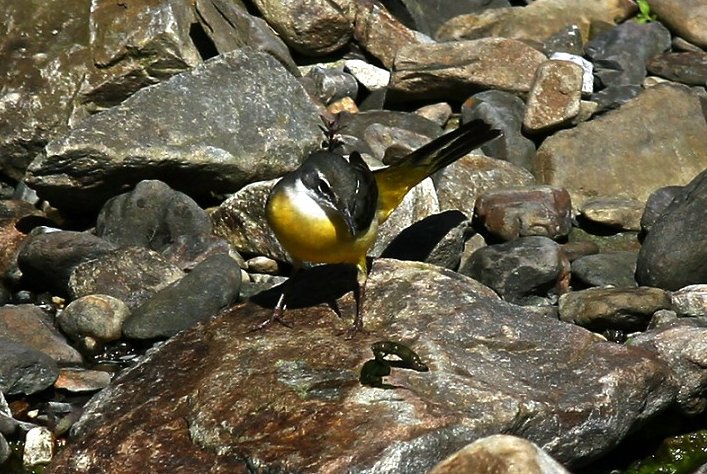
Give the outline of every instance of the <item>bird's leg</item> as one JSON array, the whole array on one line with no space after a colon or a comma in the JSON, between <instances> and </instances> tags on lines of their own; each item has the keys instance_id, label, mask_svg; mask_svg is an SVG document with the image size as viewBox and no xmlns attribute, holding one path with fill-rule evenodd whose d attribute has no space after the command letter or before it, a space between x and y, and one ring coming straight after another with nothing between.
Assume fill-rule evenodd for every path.
<instances>
[{"instance_id":1,"label":"bird's leg","mask_svg":"<svg viewBox=\"0 0 707 474\"><path fill-rule=\"evenodd\" d=\"M365 291L368 274L365 256L357 266L357 284L354 290L354 296L356 307L356 312L354 321L352 326L346 331L346 338L349 339L357 333L367 334L368 333L363 326L363 305L365 298Z\"/></svg>"},{"instance_id":2,"label":"bird's leg","mask_svg":"<svg viewBox=\"0 0 707 474\"><path fill-rule=\"evenodd\" d=\"M283 289L273 310L272 316L253 328L252 331L262 330L276 322L290 328L293 326L290 322L284 319L284 314L287 308L287 304L286 300L288 291L291 286L291 281L302 265L298 262L293 262L293 269L289 278L283 285Z\"/></svg>"}]
</instances>

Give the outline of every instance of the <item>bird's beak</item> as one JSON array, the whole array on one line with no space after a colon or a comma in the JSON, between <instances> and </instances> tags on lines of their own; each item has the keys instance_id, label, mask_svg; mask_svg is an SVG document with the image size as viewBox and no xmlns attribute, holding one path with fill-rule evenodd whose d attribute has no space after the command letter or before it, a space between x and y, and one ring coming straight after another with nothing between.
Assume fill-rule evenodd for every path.
<instances>
[{"instance_id":1,"label":"bird's beak","mask_svg":"<svg viewBox=\"0 0 707 474\"><path fill-rule=\"evenodd\" d=\"M356 235L357 229L355 224L354 219L349 209L345 208L341 210L341 215L343 219L349 233L352 237Z\"/></svg>"}]
</instances>

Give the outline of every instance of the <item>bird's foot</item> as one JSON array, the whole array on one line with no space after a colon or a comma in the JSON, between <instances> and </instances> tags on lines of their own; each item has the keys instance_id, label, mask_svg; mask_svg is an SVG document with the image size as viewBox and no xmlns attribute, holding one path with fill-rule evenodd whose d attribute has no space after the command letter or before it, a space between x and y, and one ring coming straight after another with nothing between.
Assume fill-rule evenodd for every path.
<instances>
[{"instance_id":1,"label":"bird's foot","mask_svg":"<svg viewBox=\"0 0 707 474\"><path fill-rule=\"evenodd\" d=\"M362 322L354 322L354 324L349 328L338 333L339 337L343 335L346 340L349 340L358 335L363 336L367 336L371 332L363 328Z\"/></svg>"},{"instance_id":2,"label":"bird's foot","mask_svg":"<svg viewBox=\"0 0 707 474\"><path fill-rule=\"evenodd\" d=\"M267 319L261 323L251 329L249 332L255 332L266 328L277 322L278 323L286 327L291 328L293 327L293 324L285 319L284 318L284 309L276 308L273 312L270 318Z\"/></svg>"}]
</instances>

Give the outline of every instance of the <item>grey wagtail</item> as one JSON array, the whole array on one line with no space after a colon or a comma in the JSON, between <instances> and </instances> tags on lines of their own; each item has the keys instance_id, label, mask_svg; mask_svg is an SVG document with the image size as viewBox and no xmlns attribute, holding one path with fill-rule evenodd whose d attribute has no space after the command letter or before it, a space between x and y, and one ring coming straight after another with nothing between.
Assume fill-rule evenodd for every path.
<instances>
[{"instance_id":1,"label":"grey wagtail","mask_svg":"<svg viewBox=\"0 0 707 474\"><path fill-rule=\"evenodd\" d=\"M501 135L501 131L494 129L482 120L474 120L436 139L412 152L394 165L372 171L357 152L351 152L348 160L340 154L326 150L314 151L297 169L285 175L272 189L266 204L266 219L283 247L293 259L295 272L305 262L355 265L357 269L357 286L354 291L356 314L351 333L364 330L361 309L367 277L367 253L375 241L379 227L401 202L408 191L427 177L489 141ZM282 317L286 307L284 290L276 305L271 318L258 327L262 328L275 321L290 326Z\"/></svg>"}]
</instances>

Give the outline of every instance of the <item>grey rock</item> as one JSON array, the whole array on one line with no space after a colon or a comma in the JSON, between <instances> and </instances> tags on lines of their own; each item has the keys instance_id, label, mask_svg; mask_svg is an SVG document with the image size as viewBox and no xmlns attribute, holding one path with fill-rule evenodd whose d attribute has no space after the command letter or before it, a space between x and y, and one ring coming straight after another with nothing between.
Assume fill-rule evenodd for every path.
<instances>
[{"instance_id":1,"label":"grey rock","mask_svg":"<svg viewBox=\"0 0 707 474\"><path fill-rule=\"evenodd\" d=\"M642 231L647 232L650 230L653 225L668 207L668 206L683 190L683 186L665 186L657 189L650 194L647 201L642 215L640 224Z\"/></svg>"},{"instance_id":2,"label":"grey rock","mask_svg":"<svg viewBox=\"0 0 707 474\"><path fill-rule=\"evenodd\" d=\"M298 75L297 66L292 58L289 50L282 40L263 19L250 14L242 3L225 0L197 0L195 6L198 21L202 25L204 33L211 40L216 51L221 54L245 47L249 47L272 55L294 75Z\"/></svg>"},{"instance_id":3,"label":"grey rock","mask_svg":"<svg viewBox=\"0 0 707 474\"><path fill-rule=\"evenodd\" d=\"M529 133L535 133L548 132L569 124L579 114L582 91L584 71L581 66L569 61L550 60L541 64L536 71L535 79L529 93L523 123L524 129Z\"/></svg>"},{"instance_id":4,"label":"grey rock","mask_svg":"<svg viewBox=\"0 0 707 474\"><path fill-rule=\"evenodd\" d=\"M439 102L439 103L422 106L415 111L415 114L419 115L437 124L443 128L452 116L452 106L446 102Z\"/></svg>"},{"instance_id":5,"label":"grey rock","mask_svg":"<svg viewBox=\"0 0 707 474\"><path fill-rule=\"evenodd\" d=\"M476 251L471 257L465 267L460 268L460 272L477 280L495 290L504 300L518 304L535 303L538 297L543 298L552 293L562 293L568 284L570 265L559 244L546 237L531 236L522 238L506 243L486 246Z\"/></svg>"},{"instance_id":6,"label":"grey rock","mask_svg":"<svg viewBox=\"0 0 707 474\"><path fill-rule=\"evenodd\" d=\"M707 125L704 121L699 99L685 87L665 84L647 89L630 102L591 121L582 123L572 129L558 132L544 141L538 150L534 164L534 173L539 182L565 188L570 192L573 205L580 208L588 198L601 196L626 197L645 202L652 191L663 186L685 184L707 167L707 142L698 137L707 136Z\"/></svg>"},{"instance_id":7,"label":"grey rock","mask_svg":"<svg viewBox=\"0 0 707 474\"><path fill-rule=\"evenodd\" d=\"M644 89L641 85L631 84L626 85L613 85L592 94L591 98L592 102L596 104L596 109L594 112L598 114L617 108L629 102L640 94Z\"/></svg>"},{"instance_id":8,"label":"grey rock","mask_svg":"<svg viewBox=\"0 0 707 474\"><path fill-rule=\"evenodd\" d=\"M345 61L345 70L353 76L361 84L368 90L371 91L382 90L388 86L390 79L390 73L388 70L381 68L362 60L356 59L350 59Z\"/></svg>"},{"instance_id":9,"label":"grey rock","mask_svg":"<svg viewBox=\"0 0 707 474\"><path fill-rule=\"evenodd\" d=\"M568 235L572 225L572 208L569 194L566 190L544 186L531 186L527 187L501 188L487 191L479 196L474 207L474 216L478 223L489 234L495 238L506 241L528 236L542 236L554 239L559 239Z\"/></svg>"},{"instance_id":10,"label":"grey rock","mask_svg":"<svg viewBox=\"0 0 707 474\"><path fill-rule=\"evenodd\" d=\"M454 270L458 268L464 247L466 234L471 232L470 223L465 215L458 211L447 211L429 216L415 223L398 234L388 245L382 253L380 257L425 262Z\"/></svg>"},{"instance_id":11,"label":"grey rock","mask_svg":"<svg viewBox=\"0 0 707 474\"><path fill-rule=\"evenodd\" d=\"M463 157L439 172L436 177L436 182L441 210L459 210L469 216L473 215L475 203L479 196L485 192L492 189L529 186L535 184L535 180L530 172L515 164L485 156L472 154Z\"/></svg>"},{"instance_id":12,"label":"grey rock","mask_svg":"<svg viewBox=\"0 0 707 474\"><path fill-rule=\"evenodd\" d=\"M276 326L248 334L253 325L270 316L271 310L249 302L174 336L91 400L74 430L73 442L57 455L46 473L72 473L84 469L118 470L128 474L153 470L178 462L183 471L198 471L206 465L225 472L238 472L255 461L261 470L308 471L347 470L377 472L425 473L440 461L475 440L494 432L526 437L571 469L580 467L615 446L627 434L670 407L677 391L664 364L646 351L609 343L583 329L533 314L489 295L470 279L423 263L375 260L368 282L365 324L370 333L345 342L337 334L350 324L337 318L325 304L312 307L329 285L350 286L328 275L326 286L308 279L300 294L311 299L303 308L287 310L294 328ZM413 349L430 369L427 373L395 368L385 380L390 389L363 386L358 381L363 364L372 358L370 346L384 335ZM341 301L342 314L353 308L353 299L349 293ZM257 361L258 370L242 370Z\"/></svg>"},{"instance_id":13,"label":"grey rock","mask_svg":"<svg viewBox=\"0 0 707 474\"><path fill-rule=\"evenodd\" d=\"M5 51L0 69L0 95L3 104L0 111L0 172L16 181L21 180L27 167L36 154L40 152L46 143L68 130L70 117L75 106L74 101L79 85L91 66L91 53L89 47L89 9L84 0L70 0L60 4L51 1L39 2L17 2L6 0L2 2L3 18L3 33L0 42L0 50Z\"/></svg>"},{"instance_id":14,"label":"grey rock","mask_svg":"<svg viewBox=\"0 0 707 474\"><path fill-rule=\"evenodd\" d=\"M572 24L560 30L543 41L543 50L547 56L552 56L555 54L566 54L582 56L584 51L582 33L578 25Z\"/></svg>"},{"instance_id":15,"label":"grey rock","mask_svg":"<svg viewBox=\"0 0 707 474\"><path fill-rule=\"evenodd\" d=\"M703 48L707 48L707 32L704 27L707 17L707 6L699 0L651 0L650 5L652 10L666 26L679 35Z\"/></svg>"},{"instance_id":16,"label":"grey rock","mask_svg":"<svg viewBox=\"0 0 707 474\"><path fill-rule=\"evenodd\" d=\"M354 2L355 8L355 17L353 37L357 44L382 63L385 68L391 69L400 50L409 45L421 43L432 43L431 39L427 36L406 26L389 12L384 5L379 2L359 2Z\"/></svg>"},{"instance_id":17,"label":"grey rock","mask_svg":"<svg viewBox=\"0 0 707 474\"><path fill-rule=\"evenodd\" d=\"M63 296L68 295L68 283L70 275L75 267L84 262L100 257L115 249L115 245L87 232L64 231L43 233L34 231L20 250L18 256L18 267L22 273L24 282L33 288L50 291Z\"/></svg>"},{"instance_id":18,"label":"grey rock","mask_svg":"<svg viewBox=\"0 0 707 474\"><path fill-rule=\"evenodd\" d=\"M645 330L653 314L658 310L671 308L669 292L655 288L648 287L628 288L601 288L597 287L567 293L561 296L559 302L559 311L561 320L583 326L594 330L617 329L628 331Z\"/></svg>"},{"instance_id":19,"label":"grey rock","mask_svg":"<svg viewBox=\"0 0 707 474\"><path fill-rule=\"evenodd\" d=\"M547 59L544 54L519 41L505 38L484 38L476 40L416 44L402 47L396 56L389 91L397 97L408 99L421 99L464 100L466 92L475 88L499 90L518 93L530 90L537 67Z\"/></svg>"},{"instance_id":20,"label":"grey rock","mask_svg":"<svg viewBox=\"0 0 707 474\"><path fill-rule=\"evenodd\" d=\"M593 254L581 257L572 262L571 266L573 285L576 280L581 286L599 287L601 286L628 287L636 287L637 284L634 277L636 266L637 252L622 251L624 252L610 252Z\"/></svg>"},{"instance_id":21,"label":"grey rock","mask_svg":"<svg viewBox=\"0 0 707 474\"><path fill-rule=\"evenodd\" d=\"M129 315L131 311L124 302L111 296L99 294L92 294L81 297L70 302L66 307L57 317L57 322L62 331L72 340L78 342L86 349L95 349L98 344L120 339L122 332L122 325Z\"/></svg>"},{"instance_id":22,"label":"grey rock","mask_svg":"<svg viewBox=\"0 0 707 474\"><path fill-rule=\"evenodd\" d=\"M169 0L159 0L151 2L132 5L128 8L114 3L102 3L94 5L90 10L90 47L92 63L96 66L89 69L78 92L79 102L84 110L74 120L100 109L114 106L144 87L155 84L202 62L201 56L191 37L193 23L197 24L192 7L188 2Z\"/></svg>"},{"instance_id":23,"label":"grey rock","mask_svg":"<svg viewBox=\"0 0 707 474\"><path fill-rule=\"evenodd\" d=\"M670 366L677 379L680 388L677 397L678 406L685 413L689 415L696 415L703 412L707 407L707 398L704 393L707 386L707 341L707 328L683 324L679 320L664 327L637 335L629 340L628 344L634 347L646 349L655 354Z\"/></svg>"},{"instance_id":24,"label":"grey rock","mask_svg":"<svg viewBox=\"0 0 707 474\"><path fill-rule=\"evenodd\" d=\"M315 66L309 71L305 77L311 79L314 85L317 98L324 104L329 104L345 97L356 99L358 92L358 84L354 76L342 70L333 68L328 68L321 66Z\"/></svg>"},{"instance_id":25,"label":"grey rock","mask_svg":"<svg viewBox=\"0 0 707 474\"><path fill-rule=\"evenodd\" d=\"M434 35L439 27L446 21L459 15L483 11L487 9L510 7L510 3L506 0L436 0L432 1L426 0L400 0L401 6L396 9L394 3L387 6L402 21L408 20L414 29L430 36Z\"/></svg>"},{"instance_id":26,"label":"grey rock","mask_svg":"<svg viewBox=\"0 0 707 474\"><path fill-rule=\"evenodd\" d=\"M6 462L9 457L10 457L11 453L11 449L4 435L0 432L0 465Z\"/></svg>"},{"instance_id":27,"label":"grey rock","mask_svg":"<svg viewBox=\"0 0 707 474\"><path fill-rule=\"evenodd\" d=\"M611 197L588 198L583 204L579 210L579 215L590 223L616 230L626 230L637 231L641 230L640 222L645 206L643 202L634 199Z\"/></svg>"},{"instance_id":28,"label":"grey rock","mask_svg":"<svg viewBox=\"0 0 707 474\"><path fill-rule=\"evenodd\" d=\"M265 216L265 205L270 192L277 180L270 180L262 182L253 183L244 187L226 200L217 208L211 212L211 217L215 234L225 239L234 249L242 254L251 255L264 255L280 261L288 261L289 258L267 223Z\"/></svg>"},{"instance_id":29,"label":"grey rock","mask_svg":"<svg viewBox=\"0 0 707 474\"><path fill-rule=\"evenodd\" d=\"M606 0L578 3L571 0L547 0L539 2L530 2L527 6L489 10L477 14L461 15L451 19L441 26L437 33L437 39L447 41L451 39L488 37L493 36L513 38L541 45L545 41L563 31L570 25L576 25L583 40L589 38L593 26L597 24L615 24L632 16L636 9L635 4L627 0Z\"/></svg>"},{"instance_id":30,"label":"grey rock","mask_svg":"<svg viewBox=\"0 0 707 474\"><path fill-rule=\"evenodd\" d=\"M21 394L28 395L39 392L51 386L57 378L59 371L56 361L47 355L26 345L4 337L0 337L0 392L9 395L16 395Z\"/></svg>"},{"instance_id":31,"label":"grey rock","mask_svg":"<svg viewBox=\"0 0 707 474\"><path fill-rule=\"evenodd\" d=\"M294 168L321 141L318 112L299 83L271 56L244 48L215 58L159 84L140 91L118 106L85 119L66 136L47 145L45 153L35 159L28 172L28 182L44 198L60 209L76 213L96 210L109 198L123 190L125 186L153 176L159 176L173 188L195 197L236 190L251 181L270 178Z\"/></svg>"},{"instance_id":32,"label":"grey rock","mask_svg":"<svg viewBox=\"0 0 707 474\"><path fill-rule=\"evenodd\" d=\"M525 439L513 436L500 434L486 437L473 442L435 466L429 474L451 474L490 471L499 474L511 474L524 472L538 474L569 474L569 472L537 445Z\"/></svg>"},{"instance_id":33,"label":"grey rock","mask_svg":"<svg viewBox=\"0 0 707 474\"><path fill-rule=\"evenodd\" d=\"M647 66L648 72L665 78L674 81L689 85L703 86L707 85L707 53L703 52L681 52L679 53L667 53L655 56L648 62Z\"/></svg>"},{"instance_id":34,"label":"grey rock","mask_svg":"<svg viewBox=\"0 0 707 474\"><path fill-rule=\"evenodd\" d=\"M22 465L29 469L36 468L48 464L51 460L54 454L56 440L52 432L49 428L42 426L38 426L29 430L26 435L22 457Z\"/></svg>"},{"instance_id":35,"label":"grey rock","mask_svg":"<svg viewBox=\"0 0 707 474\"><path fill-rule=\"evenodd\" d=\"M334 52L346 44L352 37L355 14L354 3L350 0L340 0L336 2L329 2L322 0L307 3L303 0L253 0L255 5L263 17L289 47L302 54L309 56L319 56L329 54Z\"/></svg>"},{"instance_id":36,"label":"grey rock","mask_svg":"<svg viewBox=\"0 0 707 474\"><path fill-rule=\"evenodd\" d=\"M605 87L627 85L641 85L646 75L646 64L650 58L665 51L670 48L670 32L659 22L641 23L628 21L596 35L585 45L585 52L595 66L595 74Z\"/></svg>"},{"instance_id":37,"label":"grey rock","mask_svg":"<svg viewBox=\"0 0 707 474\"><path fill-rule=\"evenodd\" d=\"M535 146L533 142L522 135L521 130L523 117L525 112L525 102L515 95L507 92L493 90L489 90L472 95L462 106L462 118L465 123L475 119L482 119L494 127L503 131L503 136L484 145L481 149L485 154L494 158L507 161L526 169L531 169L532 160L535 154Z\"/></svg>"},{"instance_id":38,"label":"grey rock","mask_svg":"<svg viewBox=\"0 0 707 474\"><path fill-rule=\"evenodd\" d=\"M671 293L671 300L673 305L673 309L679 314L683 316L700 317L707 317L707 283L687 286Z\"/></svg>"},{"instance_id":39,"label":"grey rock","mask_svg":"<svg viewBox=\"0 0 707 474\"><path fill-rule=\"evenodd\" d=\"M147 301L134 310L123 326L123 332L126 337L137 339L149 339L174 336L176 333L210 317L234 302L238 297L241 281L241 274L239 265L227 255L213 255L202 262L183 278L174 284L164 288Z\"/></svg>"},{"instance_id":40,"label":"grey rock","mask_svg":"<svg viewBox=\"0 0 707 474\"><path fill-rule=\"evenodd\" d=\"M82 357L80 353L68 344L65 338L54 326L52 319L45 314L40 308L29 304L15 306L11 305L0 307L0 337L13 340L42 352L60 364L77 364L82 362Z\"/></svg>"},{"instance_id":41,"label":"grey rock","mask_svg":"<svg viewBox=\"0 0 707 474\"><path fill-rule=\"evenodd\" d=\"M155 180L146 180L138 183L134 190L114 197L107 201L98 215L95 230L96 235L120 247L141 247L161 252L182 237L181 244L191 248L192 252L199 252L192 247L209 241L199 240L200 236L211 234L212 225L208 215L188 196L172 189L165 183Z\"/></svg>"},{"instance_id":42,"label":"grey rock","mask_svg":"<svg viewBox=\"0 0 707 474\"><path fill-rule=\"evenodd\" d=\"M561 246L563 251L567 256L569 261L573 262L585 256L599 253L599 246L594 242L588 241L572 241L564 243Z\"/></svg>"},{"instance_id":43,"label":"grey rock","mask_svg":"<svg viewBox=\"0 0 707 474\"><path fill-rule=\"evenodd\" d=\"M184 276L184 272L179 268L162 257L157 252L137 247L130 247L113 251L93 260L80 264L72 271L69 281L70 296L74 299L93 294L105 294L123 301L132 310L153 296L156 292Z\"/></svg>"},{"instance_id":44,"label":"grey rock","mask_svg":"<svg viewBox=\"0 0 707 474\"><path fill-rule=\"evenodd\" d=\"M656 221L644 239L638 258L636 277L639 284L658 287L670 290L676 290L688 285L707 282L707 239L707 221L705 209L707 209L707 170L697 175L671 203L665 210L661 217Z\"/></svg>"}]
</instances>

